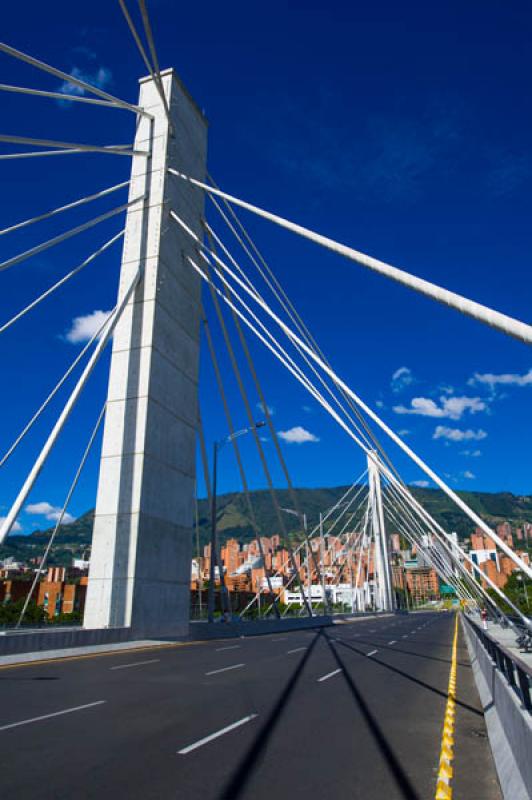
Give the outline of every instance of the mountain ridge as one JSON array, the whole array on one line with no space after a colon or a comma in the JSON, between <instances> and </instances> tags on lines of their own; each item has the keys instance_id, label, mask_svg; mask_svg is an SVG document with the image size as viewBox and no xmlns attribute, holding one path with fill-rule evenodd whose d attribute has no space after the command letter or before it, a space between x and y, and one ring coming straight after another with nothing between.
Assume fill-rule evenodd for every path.
<instances>
[{"instance_id":1,"label":"mountain ridge","mask_svg":"<svg viewBox=\"0 0 532 800\"><path fill-rule=\"evenodd\" d=\"M525 522L532 522L532 495L515 495L510 492L486 492L458 491L459 496L491 526L507 520L514 528ZM48 559L48 564L68 564L73 557L81 558L90 546L94 514L91 508L72 523L60 527ZM233 536L243 543L255 538L243 493L231 492L217 497L219 538L222 543ZM458 510L441 490L409 486L410 490L432 516L448 531L457 531L460 539L467 538L475 527L464 514ZM309 531L318 524L320 511L324 511L338 501L347 490L348 486L315 488L299 488L294 490L297 494L300 506L307 514ZM24 561L41 556L52 531L52 527L45 530L37 530L28 535L13 534L4 545L0 546L0 558L11 556ZM250 493L257 522L262 535L269 536L280 532L274 507L268 489L259 489ZM199 532L200 548L209 541L210 516L207 498L198 500ZM284 520L287 531L299 538L301 526L296 516L285 514ZM289 490L277 488L276 492L281 506L292 507ZM196 550L196 532L194 532L194 553Z\"/></svg>"}]
</instances>

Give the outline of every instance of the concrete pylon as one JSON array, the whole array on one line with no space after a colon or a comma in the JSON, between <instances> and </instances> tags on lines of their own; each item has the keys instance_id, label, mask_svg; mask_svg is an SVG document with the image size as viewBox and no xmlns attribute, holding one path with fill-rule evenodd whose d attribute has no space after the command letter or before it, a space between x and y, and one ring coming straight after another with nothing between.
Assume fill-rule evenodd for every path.
<instances>
[{"instance_id":1,"label":"concrete pylon","mask_svg":"<svg viewBox=\"0 0 532 800\"><path fill-rule=\"evenodd\" d=\"M380 474L378 466L378 457L376 452L372 451L367 457L369 488L369 505L375 545L375 558L378 580L378 591L377 596L382 611L392 611L395 607L395 601L388 545L384 520Z\"/></svg>"},{"instance_id":2,"label":"concrete pylon","mask_svg":"<svg viewBox=\"0 0 532 800\"><path fill-rule=\"evenodd\" d=\"M141 79L139 105L154 116L154 120L139 117L134 149L151 152L151 157L135 156L132 161L130 199L147 193L146 201L128 210L118 297L122 297L140 265L144 267L143 277L116 328L113 343L84 626L88 628L131 627L138 636L180 635L188 631L193 510L194 506L201 281L184 257L195 253L189 237L169 217L169 210L174 209L201 238L204 192L167 174L168 166L203 179L206 171L207 121L172 70L160 74L170 110L171 128L152 78Z\"/></svg>"}]
</instances>

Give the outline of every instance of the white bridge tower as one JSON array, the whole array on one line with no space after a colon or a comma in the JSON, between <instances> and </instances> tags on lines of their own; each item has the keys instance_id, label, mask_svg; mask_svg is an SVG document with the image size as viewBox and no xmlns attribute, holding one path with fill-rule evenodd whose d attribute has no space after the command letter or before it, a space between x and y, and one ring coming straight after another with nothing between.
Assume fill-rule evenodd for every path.
<instances>
[{"instance_id":1,"label":"white bridge tower","mask_svg":"<svg viewBox=\"0 0 532 800\"><path fill-rule=\"evenodd\" d=\"M88 628L131 627L137 636L178 635L188 630L192 533L195 484L195 451L198 414L198 369L201 296L200 279L186 261L186 254L194 255L191 238L168 219L170 208L177 211L199 238L202 234L204 191L167 174L169 166L195 176L206 176L207 122L172 69L160 73L169 111L168 116L152 78L141 79L139 105L154 118L138 117L134 150L151 152L151 156L135 155L132 161L130 198L146 194L145 201L128 209L119 291L120 300L140 266L144 273L117 326L114 335L84 626Z\"/></svg>"}]
</instances>

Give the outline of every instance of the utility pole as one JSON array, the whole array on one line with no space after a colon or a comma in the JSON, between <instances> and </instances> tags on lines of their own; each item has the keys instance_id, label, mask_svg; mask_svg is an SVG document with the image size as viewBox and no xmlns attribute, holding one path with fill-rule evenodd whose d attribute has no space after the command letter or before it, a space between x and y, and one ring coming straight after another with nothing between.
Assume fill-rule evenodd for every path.
<instances>
[{"instance_id":1,"label":"utility pole","mask_svg":"<svg viewBox=\"0 0 532 800\"><path fill-rule=\"evenodd\" d=\"M199 527L199 512L197 494L197 489L195 489L195 521L196 543L198 570L197 578L198 580L198 607L199 619L202 619L202 594L203 588L202 565L200 546Z\"/></svg>"},{"instance_id":2,"label":"utility pole","mask_svg":"<svg viewBox=\"0 0 532 800\"><path fill-rule=\"evenodd\" d=\"M323 601L323 613L325 616L328 612L328 599L326 593L325 567L324 563L325 555L325 547L323 525L323 515L320 511L319 517L320 539L321 568L322 593Z\"/></svg>"}]
</instances>

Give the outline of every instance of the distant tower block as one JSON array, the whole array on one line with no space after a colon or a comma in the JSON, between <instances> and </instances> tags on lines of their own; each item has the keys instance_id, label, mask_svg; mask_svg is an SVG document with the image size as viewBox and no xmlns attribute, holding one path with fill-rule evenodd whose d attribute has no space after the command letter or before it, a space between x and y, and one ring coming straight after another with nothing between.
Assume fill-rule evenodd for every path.
<instances>
[{"instance_id":1,"label":"distant tower block","mask_svg":"<svg viewBox=\"0 0 532 800\"><path fill-rule=\"evenodd\" d=\"M139 105L154 115L154 121L140 117L134 147L141 152L151 149L152 157L134 156L132 164L130 199L147 193L147 200L128 210L119 292L122 296L140 264L144 264L144 277L118 324L114 336L84 626L88 628L131 627L137 636L183 635L188 629L193 509L194 505L201 280L184 257L194 253L190 237L168 218L173 208L201 238L204 192L168 175L168 166L203 179L206 172L207 122L171 69L161 74L172 123L171 129L152 78L141 80Z\"/></svg>"}]
</instances>

